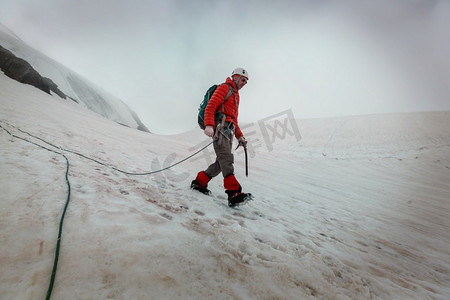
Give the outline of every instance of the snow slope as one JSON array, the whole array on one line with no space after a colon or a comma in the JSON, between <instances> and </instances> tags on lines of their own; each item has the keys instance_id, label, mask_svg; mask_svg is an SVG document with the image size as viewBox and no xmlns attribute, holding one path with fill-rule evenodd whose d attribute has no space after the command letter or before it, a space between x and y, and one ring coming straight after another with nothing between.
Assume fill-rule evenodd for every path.
<instances>
[{"instance_id":1,"label":"snow slope","mask_svg":"<svg viewBox=\"0 0 450 300\"><path fill-rule=\"evenodd\" d=\"M133 128L138 128L145 131L148 131L137 116L125 103L111 95L78 74L29 46L2 24L0 24L0 45L14 53L17 56L25 60L33 66L42 76L47 77L57 84L60 90L83 106L101 115L106 118Z\"/></svg>"},{"instance_id":2,"label":"snow slope","mask_svg":"<svg viewBox=\"0 0 450 300\"><path fill-rule=\"evenodd\" d=\"M197 130L174 136L149 135L103 119L73 103L60 101L30 86L22 85L0 74L0 125L11 133L63 153L70 163L71 198L64 223L60 257L52 299L450 299L450 112L380 115L330 119L296 120L303 139L298 141L288 134L272 141L271 148L260 142L266 139L256 127L253 134L244 129L251 142L259 141L249 160L249 177L245 178L242 152L235 153L236 175L246 191L252 191L257 200L237 209L227 208L220 177L211 182L213 197L205 196L187 188L195 173L204 168L209 157L206 152L169 170L151 175L132 176L114 170L110 166L129 172L153 171L190 155L205 142L201 131ZM0 229L0 299L44 299L51 275L59 222L68 192L65 180L66 162L62 156L13 137L0 127ZM107 166L51 146L24 133L28 132L64 149L72 150L103 163Z\"/></svg>"}]
</instances>

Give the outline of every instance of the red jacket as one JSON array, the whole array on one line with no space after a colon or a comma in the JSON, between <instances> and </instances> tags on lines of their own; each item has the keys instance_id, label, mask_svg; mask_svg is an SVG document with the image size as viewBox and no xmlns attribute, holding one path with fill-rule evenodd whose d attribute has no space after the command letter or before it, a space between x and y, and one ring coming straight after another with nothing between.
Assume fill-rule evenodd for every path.
<instances>
[{"instance_id":1,"label":"red jacket","mask_svg":"<svg viewBox=\"0 0 450 300\"><path fill-rule=\"evenodd\" d=\"M222 84L217 87L214 93L211 97L205 109L204 117L205 121L205 126L215 126L215 119L214 115L217 110L225 114L227 122L233 122L235 129L235 137L238 139L243 136L243 134L240 129L238 125L239 93L233 80L229 76L224 83L226 84ZM233 88L233 92L225 102L223 103L223 101L231 87ZM222 102L224 105L222 110Z\"/></svg>"}]
</instances>

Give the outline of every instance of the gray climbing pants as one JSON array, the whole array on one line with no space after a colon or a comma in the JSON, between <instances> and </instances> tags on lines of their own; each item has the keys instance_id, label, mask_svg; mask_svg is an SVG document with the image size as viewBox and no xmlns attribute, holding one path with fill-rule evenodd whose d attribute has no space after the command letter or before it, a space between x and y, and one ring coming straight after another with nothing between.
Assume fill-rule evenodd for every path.
<instances>
[{"instance_id":1,"label":"gray climbing pants","mask_svg":"<svg viewBox=\"0 0 450 300\"><path fill-rule=\"evenodd\" d=\"M208 167L204 172L211 177L214 177L221 173L222 173L224 178L229 175L234 174L234 157L232 153L232 140L234 135L233 132L224 132L219 129L221 128L216 128L216 130L221 132L216 132L216 137L213 143L213 146L216 154L216 158L215 162Z\"/></svg>"}]
</instances>

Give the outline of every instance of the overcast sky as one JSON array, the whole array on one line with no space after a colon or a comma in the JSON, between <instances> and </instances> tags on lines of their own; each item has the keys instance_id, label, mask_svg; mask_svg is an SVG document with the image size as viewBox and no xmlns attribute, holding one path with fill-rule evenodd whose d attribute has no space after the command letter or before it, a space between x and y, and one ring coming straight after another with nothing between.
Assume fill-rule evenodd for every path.
<instances>
[{"instance_id":1,"label":"overcast sky","mask_svg":"<svg viewBox=\"0 0 450 300\"><path fill-rule=\"evenodd\" d=\"M250 75L249 83L241 91L240 122L253 122L290 108L298 119L379 113L433 110L450 110L450 0L335 0L249 1L151 0L1 0L0 21L31 46L65 65L124 101L133 109L152 132L166 134L180 133L196 127L197 108L210 84L223 82L235 67L241 66L247 69Z\"/></svg>"}]
</instances>

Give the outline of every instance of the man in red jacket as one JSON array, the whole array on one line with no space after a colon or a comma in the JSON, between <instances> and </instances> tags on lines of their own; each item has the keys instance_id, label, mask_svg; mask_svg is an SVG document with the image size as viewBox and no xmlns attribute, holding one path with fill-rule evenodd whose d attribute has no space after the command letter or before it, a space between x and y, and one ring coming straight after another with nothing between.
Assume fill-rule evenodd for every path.
<instances>
[{"instance_id":1,"label":"man in red jacket","mask_svg":"<svg viewBox=\"0 0 450 300\"><path fill-rule=\"evenodd\" d=\"M199 172L195 180L192 181L191 188L199 191L205 194L209 195L210 191L207 187L209 181L214 177L221 173L224 178L224 185L225 191L228 195L228 206L233 207L242 204L251 198L251 194L247 193L242 193L242 188L234 175L234 158L232 152L232 139L234 134L240 146L246 147L247 143L238 124L239 90L246 85L249 78L248 73L244 68L236 68L232 73L231 77L228 77L224 83L219 85L210 99L205 109L204 118L205 127L204 132L207 136L214 138L213 144L216 155L216 161L205 170ZM219 111L222 115L218 122L215 121L215 111Z\"/></svg>"}]
</instances>

